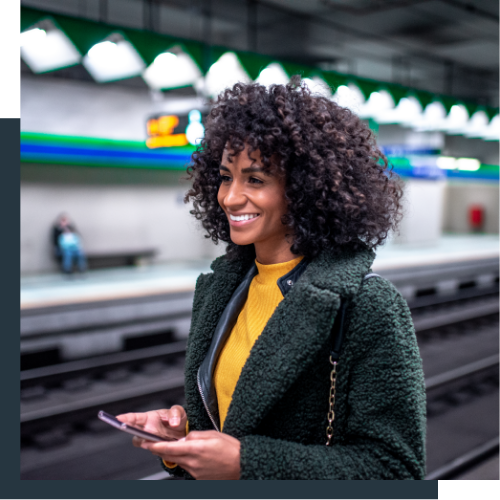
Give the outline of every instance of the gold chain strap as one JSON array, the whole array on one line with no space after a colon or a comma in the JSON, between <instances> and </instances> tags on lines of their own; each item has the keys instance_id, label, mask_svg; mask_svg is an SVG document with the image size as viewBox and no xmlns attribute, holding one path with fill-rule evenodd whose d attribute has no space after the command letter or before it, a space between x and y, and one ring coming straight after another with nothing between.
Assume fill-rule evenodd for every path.
<instances>
[{"instance_id":1,"label":"gold chain strap","mask_svg":"<svg viewBox=\"0 0 500 500\"><path fill-rule=\"evenodd\" d=\"M326 430L327 439L326 446L330 446L331 439L333 436L333 423L335 416L334 409L335 401L336 383L336 379L337 371L336 373L337 362L332 360L331 355L329 361L332 365L332 370L330 376L331 383L329 401L328 424Z\"/></svg>"}]
</instances>

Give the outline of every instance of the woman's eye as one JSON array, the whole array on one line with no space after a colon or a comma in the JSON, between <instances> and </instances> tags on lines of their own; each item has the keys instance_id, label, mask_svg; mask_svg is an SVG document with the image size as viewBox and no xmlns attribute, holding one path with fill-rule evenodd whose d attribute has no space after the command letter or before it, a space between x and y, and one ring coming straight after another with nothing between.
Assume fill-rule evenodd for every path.
<instances>
[{"instance_id":1,"label":"woman's eye","mask_svg":"<svg viewBox=\"0 0 500 500\"><path fill-rule=\"evenodd\" d=\"M263 181L257 178L251 177L249 180L250 183L257 184L262 184L263 182Z\"/></svg>"},{"instance_id":2,"label":"woman's eye","mask_svg":"<svg viewBox=\"0 0 500 500\"><path fill-rule=\"evenodd\" d=\"M223 182L227 182L231 180L230 176L224 175L219 176L221 177L221 181Z\"/></svg>"}]
</instances>

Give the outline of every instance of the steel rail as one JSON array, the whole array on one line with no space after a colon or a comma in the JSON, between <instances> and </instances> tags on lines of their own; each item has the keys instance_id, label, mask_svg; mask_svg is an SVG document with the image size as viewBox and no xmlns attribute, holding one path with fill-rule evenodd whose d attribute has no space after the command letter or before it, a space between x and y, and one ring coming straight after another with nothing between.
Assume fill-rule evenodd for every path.
<instances>
[{"instance_id":1,"label":"steel rail","mask_svg":"<svg viewBox=\"0 0 500 500\"><path fill-rule=\"evenodd\" d=\"M499 302L497 296L484 301L480 304L477 303L469 305L464 304L458 309L450 307L450 310L445 310L430 314L423 317L416 316L413 320L416 333L431 329L450 325L477 318L494 314L499 312Z\"/></svg>"},{"instance_id":2,"label":"steel rail","mask_svg":"<svg viewBox=\"0 0 500 500\"><path fill-rule=\"evenodd\" d=\"M499 450L499 436L494 438L479 446L430 473L424 478L427 480L442 480L451 479L479 464L491 456Z\"/></svg>"},{"instance_id":3,"label":"steel rail","mask_svg":"<svg viewBox=\"0 0 500 500\"><path fill-rule=\"evenodd\" d=\"M436 375L425 380L426 392L450 383L494 367L499 365L499 355L497 354L468 364L441 374Z\"/></svg>"},{"instance_id":4,"label":"steel rail","mask_svg":"<svg viewBox=\"0 0 500 500\"><path fill-rule=\"evenodd\" d=\"M152 397L170 391L184 388L184 374L182 373L167 380L163 379L148 383L141 386L131 388L127 386L122 388L118 388L113 392L90 396L86 398L83 397L75 401L55 405L40 409L28 411L21 413L21 424L31 423L38 421L50 419L67 414L98 409L106 405L148 397Z\"/></svg>"},{"instance_id":5,"label":"steel rail","mask_svg":"<svg viewBox=\"0 0 500 500\"><path fill-rule=\"evenodd\" d=\"M152 361L170 355L181 354L185 352L187 340L183 340L163 345L155 346L129 351L101 355L94 358L72 361L61 364L27 370L21 372L21 384L36 380L39 385L53 379L60 379L64 376L74 376L101 369L108 369L130 364L136 362Z\"/></svg>"}]
</instances>

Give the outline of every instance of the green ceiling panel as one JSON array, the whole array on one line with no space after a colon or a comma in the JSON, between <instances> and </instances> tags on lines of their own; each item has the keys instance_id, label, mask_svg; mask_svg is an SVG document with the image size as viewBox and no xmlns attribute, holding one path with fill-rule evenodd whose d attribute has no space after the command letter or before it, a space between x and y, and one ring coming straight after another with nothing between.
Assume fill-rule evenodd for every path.
<instances>
[{"instance_id":1,"label":"green ceiling panel","mask_svg":"<svg viewBox=\"0 0 500 500\"><path fill-rule=\"evenodd\" d=\"M193 41L182 41L180 45L186 53L190 55L196 63L201 71L203 72L203 44Z\"/></svg>"},{"instance_id":2,"label":"green ceiling panel","mask_svg":"<svg viewBox=\"0 0 500 500\"><path fill-rule=\"evenodd\" d=\"M478 109L482 109L481 108L478 104L469 102L462 102L462 103L466 108L470 118Z\"/></svg>"},{"instance_id":3,"label":"green ceiling panel","mask_svg":"<svg viewBox=\"0 0 500 500\"><path fill-rule=\"evenodd\" d=\"M128 29L124 29L123 31L128 39L140 54L148 66L150 65L159 54L165 52L175 44L177 40L174 38L156 34L144 31Z\"/></svg>"},{"instance_id":4,"label":"green ceiling panel","mask_svg":"<svg viewBox=\"0 0 500 500\"><path fill-rule=\"evenodd\" d=\"M21 7L21 18L20 25L21 31L24 31L42 19L48 17L48 14L45 12L39 11L35 9Z\"/></svg>"},{"instance_id":5,"label":"green ceiling panel","mask_svg":"<svg viewBox=\"0 0 500 500\"><path fill-rule=\"evenodd\" d=\"M376 81L358 77L354 77L350 79L354 83L359 87L363 94L366 100L370 97L371 93L376 91L380 89L382 85L381 82Z\"/></svg>"},{"instance_id":6,"label":"green ceiling panel","mask_svg":"<svg viewBox=\"0 0 500 500\"><path fill-rule=\"evenodd\" d=\"M388 83L381 86L390 93L394 101L396 106L398 105L401 99L408 96L409 92L409 88L404 86L392 83Z\"/></svg>"},{"instance_id":7,"label":"green ceiling panel","mask_svg":"<svg viewBox=\"0 0 500 500\"><path fill-rule=\"evenodd\" d=\"M259 75L262 70L269 65L273 61L270 57L258 54L247 52L243 52L237 51L237 55L240 62L252 80L255 80Z\"/></svg>"},{"instance_id":8,"label":"green ceiling panel","mask_svg":"<svg viewBox=\"0 0 500 500\"><path fill-rule=\"evenodd\" d=\"M333 95L339 86L348 84L350 80L348 76L338 73L331 71L321 71L321 76L326 83L331 89Z\"/></svg>"},{"instance_id":9,"label":"green ceiling panel","mask_svg":"<svg viewBox=\"0 0 500 500\"><path fill-rule=\"evenodd\" d=\"M434 101L435 100L435 96L434 94L427 91L417 90L411 90L409 95L414 95L418 100L420 103L422 107L422 109L425 109L427 105Z\"/></svg>"},{"instance_id":10,"label":"green ceiling panel","mask_svg":"<svg viewBox=\"0 0 500 500\"><path fill-rule=\"evenodd\" d=\"M203 43L137 29L126 28L68 16L50 13L40 10L21 6L21 30L25 30L39 21L46 18L52 19L66 34L82 54L86 54L93 45L101 41L114 32L120 32L131 42L146 62L150 64L158 54L167 50L175 45L180 45L193 59L203 72L226 51L231 50L224 47L207 47ZM263 68L274 61L281 63L288 75L300 74L304 77L321 76L334 92L339 85L344 85L350 82L357 84L367 99L372 92L385 88L391 94L396 104L407 95L414 95L419 101L424 109L432 100L438 100L442 102L448 112L454 104L461 102L457 99L446 96L441 96L427 91L413 89L393 83L385 83L351 75L345 75L330 71L322 71L311 66L290 62L279 62L268 56L247 52L235 51L241 63L251 78L255 79ZM470 116L479 108L478 104L469 102L464 103ZM490 119L498 113L498 108L485 107L484 109Z\"/></svg>"},{"instance_id":11,"label":"green ceiling panel","mask_svg":"<svg viewBox=\"0 0 500 500\"><path fill-rule=\"evenodd\" d=\"M313 67L305 65L288 62L279 62L283 67L285 71L290 77L297 74L301 75L302 78L314 76L313 75L318 72Z\"/></svg>"}]
</instances>

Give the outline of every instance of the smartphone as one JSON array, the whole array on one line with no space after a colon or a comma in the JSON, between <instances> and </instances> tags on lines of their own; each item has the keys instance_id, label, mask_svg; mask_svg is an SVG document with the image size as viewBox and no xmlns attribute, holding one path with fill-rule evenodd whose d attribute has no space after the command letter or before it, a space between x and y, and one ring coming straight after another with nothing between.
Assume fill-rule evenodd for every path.
<instances>
[{"instance_id":1,"label":"smartphone","mask_svg":"<svg viewBox=\"0 0 500 500\"><path fill-rule=\"evenodd\" d=\"M103 421L112 426L122 431L146 440L151 441L159 442L166 441L174 441L177 439L166 437L161 437L138 428L129 425L120 421L114 416L103 411L98 411L98 418Z\"/></svg>"}]
</instances>

